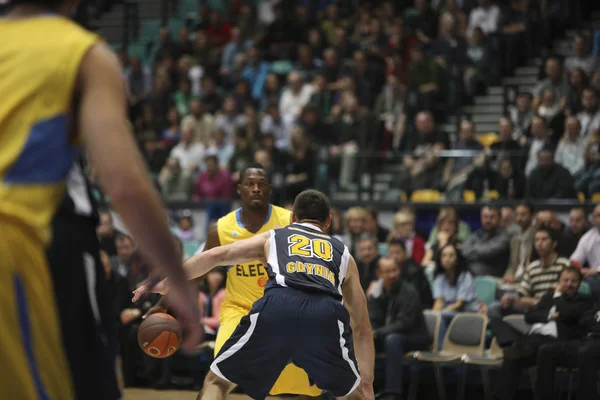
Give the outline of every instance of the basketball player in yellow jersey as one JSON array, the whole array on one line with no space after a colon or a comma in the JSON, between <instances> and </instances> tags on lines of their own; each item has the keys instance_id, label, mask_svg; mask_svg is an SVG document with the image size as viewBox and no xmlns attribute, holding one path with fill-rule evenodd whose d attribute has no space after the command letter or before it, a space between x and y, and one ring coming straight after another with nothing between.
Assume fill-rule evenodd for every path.
<instances>
[{"instance_id":1,"label":"basketball player in yellow jersey","mask_svg":"<svg viewBox=\"0 0 600 400\"><path fill-rule=\"evenodd\" d=\"M240 182L238 186L238 192L242 201L242 207L219 219L216 224L211 225L204 250L246 239L269 230L286 226L291 223L291 212L285 209L271 205L269 201L271 189L267 174L260 164L253 164L240 172ZM215 344L215 355L233 333L242 317L248 314L252 307L252 304L263 296L265 285L268 279L266 269L258 261L252 263L228 266L227 271L226 291L227 295L221 306L220 319L220 325ZM271 395L286 394L296 394L306 398L313 396L320 396L321 390L315 386L311 386L307 375L302 369L290 364L284 370L270 392Z\"/></svg>"},{"instance_id":2,"label":"basketball player in yellow jersey","mask_svg":"<svg viewBox=\"0 0 600 400\"><path fill-rule=\"evenodd\" d=\"M76 4L76 0L12 0L12 9L0 22L0 206L0 366L0 398L5 399L37 399L70 400L74 398L70 376L62 344L50 273L46 263L45 249L50 241L49 224L65 193L65 179L73 164L79 142L87 148L105 191L139 245L139 252L155 266L174 279L177 293L167 301L176 308L181 321L199 321L197 302L185 275L158 196L149 180L147 171L127 127L126 94L119 64L115 56L97 37L66 18ZM185 325L189 335L184 343L188 349L196 347L202 336L200 324Z\"/></svg>"}]
</instances>

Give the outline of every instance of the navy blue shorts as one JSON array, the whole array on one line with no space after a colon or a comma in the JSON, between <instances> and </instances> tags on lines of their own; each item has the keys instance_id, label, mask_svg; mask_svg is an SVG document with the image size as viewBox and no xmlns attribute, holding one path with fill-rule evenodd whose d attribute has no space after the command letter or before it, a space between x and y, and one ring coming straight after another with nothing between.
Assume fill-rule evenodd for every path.
<instances>
[{"instance_id":1,"label":"navy blue shorts","mask_svg":"<svg viewBox=\"0 0 600 400\"><path fill-rule=\"evenodd\" d=\"M358 366L354 353L352 334L348 312L340 302L328 295L310 294L287 287L268 290L262 298L256 302L248 315L243 317L235 331L222 348L211 366L211 370L218 376L239 386L254 399L264 399L288 363L293 363L304 370L313 384L337 397L345 396L352 392L360 382Z\"/></svg>"}]
</instances>

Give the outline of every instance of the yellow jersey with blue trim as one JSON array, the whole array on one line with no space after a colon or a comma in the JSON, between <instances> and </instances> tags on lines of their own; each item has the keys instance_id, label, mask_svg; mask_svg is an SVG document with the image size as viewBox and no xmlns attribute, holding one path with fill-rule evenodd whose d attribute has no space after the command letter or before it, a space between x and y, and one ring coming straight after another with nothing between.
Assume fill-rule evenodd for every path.
<instances>
[{"instance_id":1,"label":"yellow jersey with blue trim","mask_svg":"<svg viewBox=\"0 0 600 400\"><path fill-rule=\"evenodd\" d=\"M268 280L267 270L258 260L250 263L227 266L226 298L222 305L222 310L231 307L238 307L247 311L251 309L254 302L263 296L265 286ZM258 234L287 226L291 223L292 213L288 210L270 204L266 221L258 232L252 233L244 228L241 216L241 208L231 212L218 220L217 225L220 244L225 245L252 237Z\"/></svg>"},{"instance_id":2,"label":"yellow jersey with blue trim","mask_svg":"<svg viewBox=\"0 0 600 400\"><path fill-rule=\"evenodd\" d=\"M41 15L27 18L0 18L0 37L2 41L0 48L0 139L0 226L7 224L22 230L36 243L46 245L50 238L49 224L64 195L66 178L77 154L77 136L69 134L77 77L81 61L90 48L99 41L99 37L66 18L55 15Z\"/></svg>"}]
</instances>

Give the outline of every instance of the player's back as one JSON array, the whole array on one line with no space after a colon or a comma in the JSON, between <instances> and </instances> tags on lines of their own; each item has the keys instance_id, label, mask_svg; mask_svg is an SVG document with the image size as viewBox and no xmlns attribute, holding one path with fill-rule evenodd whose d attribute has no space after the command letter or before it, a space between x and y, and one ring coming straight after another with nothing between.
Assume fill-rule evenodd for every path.
<instances>
[{"instance_id":1,"label":"player's back","mask_svg":"<svg viewBox=\"0 0 600 400\"><path fill-rule=\"evenodd\" d=\"M52 217L64 194L64 182L76 155L75 138L70 136L70 128L78 70L82 59L98 38L69 20L55 15L41 15L33 17L0 19L0 37L2 41L0 48L0 146L0 227L8 225L25 233L37 245L47 244L49 238L48 227Z\"/></svg>"},{"instance_id":2,"label":"player's back","mask_svg":"<svg viewBox=\"0 0 600 400\"><path fill-rule=\"evenodd\" d=\"M221 308L236 307L243 311L244 316L254 302L263 296L265 286L268 280L268 275L264 266L258 261L247 263L227 266L227 281L226 288L227 296ZM269 211L265 222L261 229L255 233L249 232L243 225L241 214L241 208L230 213L218 220L217 226L220 245L225 245L252 237L258 234L289 225L291 221L291 212L283 208L269 205Z\"/></svg>"},{"instance_id":3,"label":"player's back","mask_svg":"<svg viewBox=\"0 0 600 400\"><path fill-rule=\"evenodd\" d=\"M328 294L337 299L342 299L342 286L347 273L350 256L348 249L341 241L324 234L314 225L303 223L295 223L283 229L271 231L270 248L268 258L268 269L270 279L265 290L277 287L289 287L307 292Z\"/></svg>"}]
</instances>

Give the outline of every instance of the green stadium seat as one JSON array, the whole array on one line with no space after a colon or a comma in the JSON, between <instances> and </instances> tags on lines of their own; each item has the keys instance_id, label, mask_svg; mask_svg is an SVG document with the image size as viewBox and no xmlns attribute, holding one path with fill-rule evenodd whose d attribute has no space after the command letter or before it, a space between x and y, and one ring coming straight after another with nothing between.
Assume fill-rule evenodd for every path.
<instances>
[{"instance_id":1,"label":"green stadium seat","mask_svg":"<svg viewBox=\"0 0 600 400\"><path fill-rule=\"evenodd\" d=\"M193 256L200 246L200 245L201 244L196 241L184 241L183 244L183 248L185 253L189 256Z\"/></svg>"},{"instance_id":2,"label":"green stadium seat","mask_svg":"<svg viewBox=\"0 0 600 400\"><path fill-rule=\"evenodd\" d=\"M478 300L479 300L489 305L496 300L496 294L498 283L495 278L483 276L484 277L476 277L476 292Z\"/></svg>"}]
</instances>

